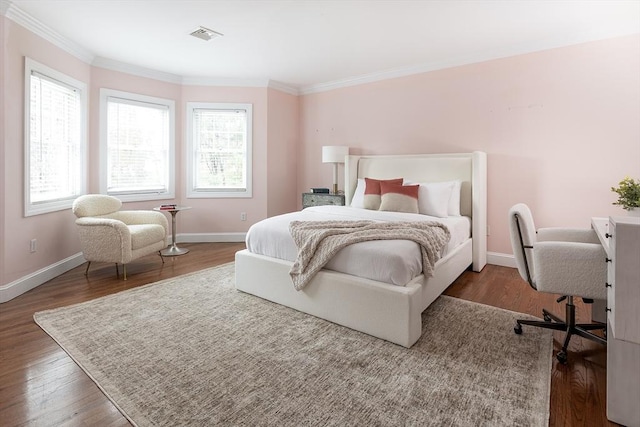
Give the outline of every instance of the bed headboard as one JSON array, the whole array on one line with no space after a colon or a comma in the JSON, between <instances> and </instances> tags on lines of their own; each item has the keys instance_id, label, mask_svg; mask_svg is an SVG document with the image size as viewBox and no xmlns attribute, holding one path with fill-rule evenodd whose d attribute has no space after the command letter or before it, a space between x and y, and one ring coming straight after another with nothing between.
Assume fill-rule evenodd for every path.
<instances>
[{"instance_id":1,"label":"bed headboard","mask_svg":"<svg viewBox=\"0 0 640 427\"><path fill-rule=\"evenodd\" d=\"M461 213L466 216L470 216L472 220L473 254L474 270L479 272L486 263L486 242L487 182L486 153L476 151L471 153L404 155L347 156L345 164L345 196L346 204L350 205L357 183L357 179L366 177L380 179L404 178L415 183L461 180Z\"/></svg>"}]
</instances>

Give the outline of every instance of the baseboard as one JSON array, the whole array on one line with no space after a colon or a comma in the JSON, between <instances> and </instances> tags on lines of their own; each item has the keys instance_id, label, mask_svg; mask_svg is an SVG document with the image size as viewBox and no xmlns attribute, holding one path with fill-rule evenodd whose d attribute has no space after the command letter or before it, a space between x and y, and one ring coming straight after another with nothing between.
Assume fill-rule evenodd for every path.
<instances>
[{"instance_id":1,"label":"baseboard","mask_svg":"<svg viewBox=\"0 0 640 427\"><path fill-rule=\"evenodd\" d=\"M54 278L86 262L81 253L78 253L26 276L5 285L0 286L0 304L8 301ZM235 233L209 233L179 234L177 237L178 242L193 243L238 242L244 242L246 238L246 233L242 232ZM487 252L487 260L488 264L516 268L514 256L500 253Z\"/></svg>"},{"instance_id":2,"label":"baseboard","mask_svg":"<svg viewBox=\"0 0 640 427\"><path fill-rule=\"evenodd\" d=\"M487 252L487 261L489 264L507 267L516 268L516 264L515 259L513 255L499 253L491 252Z\"/></svg>"},{"instance_id":3,"label":"baseboard","mask_svg":"<svg viewBox=\"0 0 640 427\"><path fill-rule=\"evenodd\" d=\"M7 284L0 286L0 304L8 301L62 274L78 266L83 264L85 260L81 253L78 253ZM245 231L236 233L178 234L177 238L177 242L194 243L238 242L244 242L246 237Z\"/></svg>"},{"instance_id":4,"label":"baseboard","mask_svg":"<svg viewBox=\"0 0 640 427\"><path fill-rule=\"evenodd\" d=\"M78 253L21 278L7 284L0 286L0 303L4 303L52 279L78 266L83 264L85 260L81 253Z\"/></svg>"}]
</instances>

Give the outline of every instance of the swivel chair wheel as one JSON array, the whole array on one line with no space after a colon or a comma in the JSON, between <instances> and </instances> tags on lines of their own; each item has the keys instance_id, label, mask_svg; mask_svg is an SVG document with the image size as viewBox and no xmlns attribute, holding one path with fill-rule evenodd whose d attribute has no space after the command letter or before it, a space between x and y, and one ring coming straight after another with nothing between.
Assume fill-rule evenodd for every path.
<instances>
[{"instance_id":1,"label":"swivel chair wheel","mask_svg":"<svg viewBox=\"0 0 640 427\"><path fill-rule=\"evenodd\" d=\"M561 351L557 353L556 357L558 361L562 364L567 364L567 353L563 350L561 350Z\"/></svg>"},{"instance_id":2,"label":"swivel chair wheel","mask_svg":"<svg viewBox=\"0 0 640 427\"><path fill-rule=\"evenodd\" d=\"M515 327L514 328L514 333L518 335L521 335L522 333L522 325L518 323L517 323Z\"/></svg>"}]
</instances>

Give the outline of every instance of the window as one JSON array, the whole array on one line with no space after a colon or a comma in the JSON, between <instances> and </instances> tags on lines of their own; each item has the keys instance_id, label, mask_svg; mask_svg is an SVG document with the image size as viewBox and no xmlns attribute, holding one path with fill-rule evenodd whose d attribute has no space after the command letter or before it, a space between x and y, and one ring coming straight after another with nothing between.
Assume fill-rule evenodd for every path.
<instances>
[{"instance_id":1,"label":"window","mask_svg":"<svg viewBox=\"0 0 640 427\"><path fill-rule=\"evenodd\" d=\"M252 197L251 178L252 163L251 159L252 147L252 104L187 103L187 158L187 197L193 198L216 197Z\"/></svg>"},{"instance_id":2,"label":"window","mask_svg":"<svg viewBox=\"0 0 640 427\"><path fill-rule=\"evenodd\" d=\"M175 197L174 184L174 155L175 115L174 101L107 89L100 89L101 119L100 160L101 164L100 183L101 192L116 196L124 201L135 201L171 198Z\"/></svg>"},{"instance_id":3,"label":"window","mask_svg":"<svg viewBox=\"0 0 640 427\"><path fill-rule=\"evenodd\" d=\"M25 58L25 217L70 208L74 199L85 192L86 114L86 85L72 78L28 58Z\"/></svg>"}]
</instances>

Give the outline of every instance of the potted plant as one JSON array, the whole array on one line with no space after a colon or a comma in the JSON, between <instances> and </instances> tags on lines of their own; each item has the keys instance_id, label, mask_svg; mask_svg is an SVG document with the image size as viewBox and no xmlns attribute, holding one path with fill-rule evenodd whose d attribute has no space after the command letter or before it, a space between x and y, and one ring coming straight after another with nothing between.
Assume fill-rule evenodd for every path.
<instances>
[{"instance_id":1,"label":"potted plant","mask_svg":"<svg viewBox=\"0 0 640 427\"><path fill-rule=\"evenodd\" d=\"M611 187L612 191L618 194L618 200L612 204L622 206L622 208L630 212L634 211L637 212L640 210L640 180L635 180L627 176L621 181L617 187Z\"/></svg>"}]
</instances>

